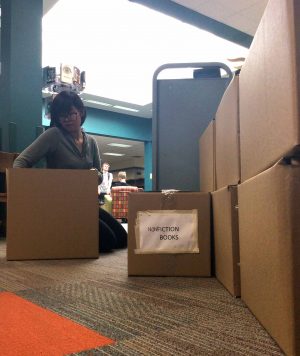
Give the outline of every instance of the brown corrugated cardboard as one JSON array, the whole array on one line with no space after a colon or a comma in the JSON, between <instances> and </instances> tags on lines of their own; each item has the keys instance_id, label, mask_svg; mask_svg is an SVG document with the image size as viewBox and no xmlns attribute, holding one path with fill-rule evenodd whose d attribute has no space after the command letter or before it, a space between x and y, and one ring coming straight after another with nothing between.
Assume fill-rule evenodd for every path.
<instances>
[{"instance_id":1,"label":"brown corrugated cardboard","mask_svg":"<svg viewBox=\"0 0 300 356\"><path fill-rule=\"evenodd\" d=\"M172 194L165 194L157 192L139 192L130 194L129 199L128 234L128 275L170 276L211 276L210 222L210 194L197 192L180 192ZM161 254L135 254L136 245L135 226L138 211L157 210L190 210L197 209L198 213L198 239L199 253Z\"/></svg>"},{"instance_id":2,"label":"brown corrugated cardboard","mask_svg":"<svg viewBox=\"0 0 300 356\"><path fill-rule=\"evenodd\" d=\"M212 193L213 214L214 230L214 241L215 263L215 271L217 279L222 283L233 296L240 296L240 269L239 264L240 260L239 251L238 220L238 211L237 206L238 202L237 195L237 186L228 186Z\"/></svg>"},{"instance_id":3,"label":"brown corrugated cardboard","mask_svg":"<svg viewBox=\"0 0 300 356\"><path fill-rule=\"evenodd\" d=\"M200 173L200 192L210 192L215 190L215 120L212 120L206 129L201 136L199 142L199 157L200 163L199 161Z\"/></svg>"},{"instance_id":4,"label":"brown corrugated cardboard","mask_svg":"<svg viewBox=\"0 0 300 356\"><path fill-rule=\"evenodd\" d=\"M241 296L249 308L287 355L300 355L300 260L299 256L300 246L300 209L299 205L300 197L300 166L278 164L273 167L241 184L238 188L239 210L239 229L241 272Z\"/></svg>"},{"instance_id":5,"label":"brown corrugated cardboard","mask_svg":"<svg viewBox=\"0 0 300 356\"><path fill-rule=\"evenodd\" d=\"M78 258L98 258L98 231L98 214L99 208L97 196L97 175L95 171L85 170L17 169L7 169L7 186L8 190L7 215L7 260L45 259Z\"/></svg>"},{"instance_id":6,"label":"brown corrugated cardboard","mask_svg":"<svg viewBox=\"0 0 300 356\"><path fill-rule=\"evenodd\" d=\"M216 138L215 140L216 179L216 190L230 185L234 185L240 183L240 154L239 131L239 77L236 75L225 92L217 111L215 119L215 134Z\"/></svg>"},{"instance_id":7,"label":"brown corrugated cardboard","mask_svg":"<svg viewBox=\"0 0 300 356\"><path fill-rule=\"evenodd\" d=\"M244 181L252 177L270 167L283 156L287 155L300 144L299 113L299 59L300 29L299 25L300 9L300 2L296 0L270 0L267 6L253 41L247 58L242 68L240 76L240 131L241 153L241 180Z\"/></svg>"}]
</instances>

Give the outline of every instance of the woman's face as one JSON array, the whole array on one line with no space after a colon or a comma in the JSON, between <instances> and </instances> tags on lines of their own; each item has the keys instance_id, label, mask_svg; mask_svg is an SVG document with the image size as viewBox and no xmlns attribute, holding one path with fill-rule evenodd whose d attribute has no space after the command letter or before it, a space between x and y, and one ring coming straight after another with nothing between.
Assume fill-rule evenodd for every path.
<instances>
[{"instance_id":1,"label":"woman's face","mask_svg":"<svg viewBox=\"0 0 300 356\"><path fill-rule=\"evenodd\" d=\"M81 120L82 116L81 112L77 110L74 106L72 106L70 111L68 114L64 115L62 115L59 119L59 121L61 125L67 132L72 133L77 132L80 130L81 126Z\"/></svg>"}]
</instances>

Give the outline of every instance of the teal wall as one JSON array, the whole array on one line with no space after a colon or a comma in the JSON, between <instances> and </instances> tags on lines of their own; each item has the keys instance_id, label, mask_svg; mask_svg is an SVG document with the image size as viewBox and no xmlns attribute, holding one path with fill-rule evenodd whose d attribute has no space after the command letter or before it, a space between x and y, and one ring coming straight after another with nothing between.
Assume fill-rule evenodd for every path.
<instances>
[{"instance_id":1,"label":"teal wall","mask_svg":"<svg viewBox=\"0 0 300 356\"><path fill-rule=\"evenodd\" d=\"M0 88L0 126L1 130L0 141L0 149L6 151L20 151L33 141L36 136L36 128L41 125L42 99L41 98L42 80L41 65L42 43L42 28L43 0L1 0L1 65Z\"/></svg>"},{"instance_id":2,"label":"teal wall","mask_svg":"<svg viewBox=\"0 0 300 356\"><path fill-rule=\"evenodd\" d=\"M107 136L111 136L126 139L142 141L152 141L152 120L128 115L125 115L113 112L101 110L91 108L87 108L87 117L85 122L83 126L86 132L96 134ZM43 126L49 126L50 121L47 118L43 117Z\"/></svg>"},{"instance_id":3,"label":"teal wall","mask_svg":"<svg viewBox=\"0 0 300 356\"><path fill-rule=\"evenodd\" d=\"M85 131L108 136L112 136L121 138L128 139L143 141L152 141L152 131L151 119L141 118L133 116L119 114L114 112L110 112L106 111L89 108L87 108L87 119L84 125Z\"/></svg>"}]
</instances>

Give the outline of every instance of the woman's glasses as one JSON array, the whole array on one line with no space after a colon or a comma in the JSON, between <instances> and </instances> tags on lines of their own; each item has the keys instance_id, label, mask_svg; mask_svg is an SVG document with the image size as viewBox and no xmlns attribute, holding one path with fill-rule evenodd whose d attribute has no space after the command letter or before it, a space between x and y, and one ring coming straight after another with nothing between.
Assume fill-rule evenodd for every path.
<instances>
[{"instance_id":1,"label":"woman's glasses","mask_svg":"<svg viewBox=\"0 0 300 356\"><path fill-rule=\"evenodd\" d=\"M72 120L76 120L79 114L78 112L70 112L70 113L63 115L62 115L58 118L62 121L71 119Z\"/></svg>"}]
</instances>

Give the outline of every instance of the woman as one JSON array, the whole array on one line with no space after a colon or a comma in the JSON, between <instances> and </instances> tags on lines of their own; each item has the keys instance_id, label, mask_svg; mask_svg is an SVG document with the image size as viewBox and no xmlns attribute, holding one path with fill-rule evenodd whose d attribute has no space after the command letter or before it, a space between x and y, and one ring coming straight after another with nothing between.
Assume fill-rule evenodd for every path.
<instances>
[{"instance_id":1,"label":"woman","mask_svg":"<svg viewBox=\"0 0 300 356\"><path fill-rule=\"evenodd\" d=\"M82 101L76 93L69 91L61 91L54 99L51 105L50 110L51 120L50 127L19 155L14 162L13 168L28 168L32 167L42 159L46 159L47 168L58 169L97 169L101 178L100 168L101 166L98 147L93 137L85 133L81 126L84 122L86 118L86 111ZM127 233L120 223L107 212L100 208L99 211L99 229L100 237L99 250L102 252L111 250L115 248L123 248L127 246Z\"/></svg>"}]
</instances>

